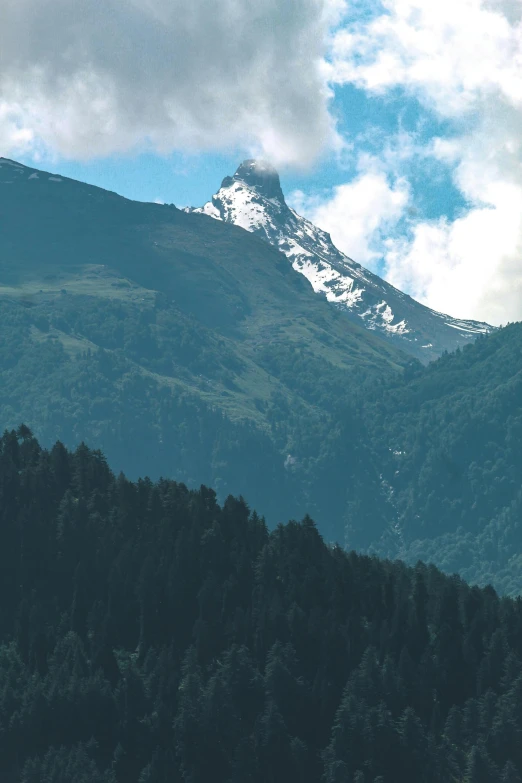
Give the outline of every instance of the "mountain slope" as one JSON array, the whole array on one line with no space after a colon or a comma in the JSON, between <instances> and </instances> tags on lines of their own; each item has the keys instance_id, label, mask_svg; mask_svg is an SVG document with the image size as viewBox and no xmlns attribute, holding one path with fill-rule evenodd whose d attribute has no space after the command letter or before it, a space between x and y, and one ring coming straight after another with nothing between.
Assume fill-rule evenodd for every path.
<instances>
[{"instance_id":1,"label":"mountain slope","mask_svg":"<svg viewBox=\"0 0 522 783\"><path fill-rule=\"evenodd\" d=\"M141 474L166 475L193 485L212 484L224 498L228 492L242 493L257 504L261 479L271 488L270 501L263 504L273 523L280 515L293 516L305 512L314 462L335 422L337 400L350 400L364 394L364 387L399 373L409 357L335 313L288 264L283 254L240 228L164 206L134 202L95 187L0 159L0 426L16 427L24 420L46 444L59 438L71 446L83 440L104 450L113 465L135 477Z\"/></svg>"},{"instance_id":2,"label":"mountain slope","mask_svg":"<svg viewBox=\"0 0 522 783\"><path fill-rule=\"evenodd\" d=\"M370 366L393 368L405 363L405 356L364 331L345 324L311 294L305 282L290 271L282 255L259 240L235 228L187 214L172 207L133 202L99 188L40 172L0 158L0 226L0 296L30 295L34 304L66 291L109 299L148 302L159 292L189 317L196 318L201 325L247 346L247 351L270 339L270 331L288 333L293 339L303 323L308 345L324 357L324 346L318 347L324 332L336 343L336 362L357 368L360 359L353 360L354 351L365 356Z\"/></svg>"},{"instance_id":3,"label":"mountain slope","mask_svg":"<svg viewBox=\"0 0 522 783\"><path fill-rule=\"evenodd\" d=\"M457 572L469 580L484 584L491 582L497 589L509 594L520 594L522 590L522 497L520 477L522 473L522 323L515 323L455 353L445 356L375 397L375 405L366 409L374 449L387 449L388 459L382 450L379 461L395 512L379 536L372 535L371 541L352 514L353 535L358 537L359 545L393 558L399 557L413 563L420 559L431 561L448 572Z\"/></svg>"},{"instance_id":4,"label":"mountain slope","mask_svg":"<svg viewBox=\"0 0 522 783\"><path fill-rule=\"evenodd\" d=\"M247 160L240 165L233 177L226 177L210 202L199 208L190 208L186 211L206 214L218 220L235 224L260 236L284 252L295 270L305 276L316 292L322 294L342 311L369 330L374 331L425 363L437 357L445 351L452 351L474 339L479 334L489 333L493 329L486 323L456 319L431 310L395 288L339 251L333 244L329 235L298 214L286 204L277 172L263 161Z\"/></svg>"},{"instance_id":5,"label":"mountain slope","mask_svg":"<svg viewBox=\"0 0 522 783\"><path fill-rule=\"evenodd\" d=\"M0 159L0 427L17 428L24 421L47 446L58 438L71 447L83 441L105 452L111 465L132 477L164 475L193 486L214 486L221 501L232 491L265 511L269 525L310 512L327 540L392 557L425 558L450 571L460 570L470 581L490 582L506 593L522 592L520 561L522 395L520 387L522 325L514 324L424 367L373 334L353 323L314 292L303 276L295 274L284 255L239 227L165 206L132 202L102 190Z\"/></svg>"}]
</instances>

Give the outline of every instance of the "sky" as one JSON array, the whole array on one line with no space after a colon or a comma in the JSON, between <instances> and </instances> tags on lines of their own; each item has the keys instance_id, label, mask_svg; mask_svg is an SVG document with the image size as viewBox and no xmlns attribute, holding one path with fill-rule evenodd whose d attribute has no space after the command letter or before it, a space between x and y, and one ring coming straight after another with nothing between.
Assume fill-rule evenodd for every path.
<instances>
[{"instance_id":1,"label":"sky","mask_svg":"<svg viewBox=\"0 0 522 783\"><path fill-rule=\"evenodd\" d=\"M522 319L522 0L302 0L298 3L271 0L91 0L2 0L0 7L0 155L104 187L134 199L198 206L208 200L245 157L265 157L278 168L288 203L325 230L343 252L434 309L456 316L501 324Z\"/></svg>"}]
</instances>

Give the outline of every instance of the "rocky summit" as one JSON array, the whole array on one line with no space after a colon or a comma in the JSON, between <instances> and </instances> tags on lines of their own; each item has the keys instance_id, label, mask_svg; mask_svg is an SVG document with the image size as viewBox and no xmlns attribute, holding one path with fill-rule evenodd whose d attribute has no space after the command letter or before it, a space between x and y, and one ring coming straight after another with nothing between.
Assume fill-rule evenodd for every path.
<instances>
[{"instance_id":1,"label":"rocky summit","mask_svg":"<svg viewBox=\"0 0 522 783\"><path fill-rule=\"evenodd\" d=\"M258 235L285 253L293 268L307 278L316 293L321 295L353 320L394 343L408 353L426 363L436 358L446 351L450 352L474 340L478 335L491 332L495 328L485 323L455 318L430 309L363 267L336 248L328 234L294 211L286 203L277 172L268 162L250 159L241 163L234 175L225 177L218 192L203 207L187 208L188 212L202 213L221 221L232 223Z\"/></svg>"}]
</instances>

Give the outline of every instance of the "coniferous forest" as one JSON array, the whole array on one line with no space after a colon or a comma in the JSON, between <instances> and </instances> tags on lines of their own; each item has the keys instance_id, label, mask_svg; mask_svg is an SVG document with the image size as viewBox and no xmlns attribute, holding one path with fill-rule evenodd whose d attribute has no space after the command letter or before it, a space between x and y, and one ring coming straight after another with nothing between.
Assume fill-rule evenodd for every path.
<instances>
[{"instance_id":1,"label":"coniferous forest","mask_svg":"<svg viewBox=\"0 0 522 783\"><path fill-rule=\"evenodd\" d=\"M476 588L421 563L414 567L353 553L325 543L311 517L279 525L270 533L262 517L241 498L229 497L219 506L212 488L192 489L170 480L132 482L111 472L103 455L82 445L70 452L59 442L46 451L23 425L0 439L0 640L0 780L27 783L209 783L403 783L516 783L522 767L522 600L498 596L492 587Z\"/></svg>"}]
</instances>

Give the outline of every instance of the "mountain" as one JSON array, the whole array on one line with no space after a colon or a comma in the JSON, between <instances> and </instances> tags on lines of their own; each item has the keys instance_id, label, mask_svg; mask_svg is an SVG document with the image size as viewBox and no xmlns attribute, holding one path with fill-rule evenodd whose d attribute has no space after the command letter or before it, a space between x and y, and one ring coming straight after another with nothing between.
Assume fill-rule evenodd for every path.
<instances>
[{"instance_id":1,"label":"mountain","mask_svg":"<svg viewBox=\"0 0 522 783\"><path fill-rule=\"evenodd\" d=\"M423 559L480 584L490 583L507 595L522 592L520 543L522 444L522 324L514 324L483 337L425 366L345 316L314 291L302 275L295 274L284 255L261 238L234 225L167 206L133 202L102 189L0 159L0 428L17 429L23 421L47 448L58 439L71 448L83 442L103 450L111 466L130 476L168 477L192 487L213 486L221 503L232 492L264 511L269 526L310 513L327 542L410 562Z\"/></svg>"},{"instance_id":2,"label":"mountain","mask_svg":"<svg viewBox=\"0 0 522 783\"><path fill-rule=\"evenodd\" d=\"M268 783L520 783L522 760L522 602L500 597L491 588L479 589L422 564L412 568L326 546L309 516L268 530L262 519L241 500L230 496L222 506L207 486L195 491L168 480L131 482L111 472L102 454L80 447L72 453L59 444L45 451L25 427L0 437L0 778L13 783Z\"/></svg>"},{"instance_id":3,"label":"mountain","mask_svg":"<svg viewBox=\"0 0 522 783\"><path fill-rule=\"evenodd\" d=\"M314 466L336 428L340 410L356 405L366 388L398 374L410 360L406 355L339 315L289 266L284 255L259 238L237 227L162 205L134 202L92 186L0 158L0 425L11 429L24 421L47 446L58 438L71 447L85 441L104 450L111 464L132 477L166 475L193 486L213 485L223 500L229 492L242 493L254 504L262 503L271 524L282 518L304 514L316 482ZM347 447L354 472L364 469L373 496L379 497L378 473L362 440ZM320 488L326 500L333 490L327 477ZM269 497L260 496L261 484L270 488Z\"/></svg>"},{"instance_id":4,"label":"mountain","mask_svg":"<svg viewBox=\"0 0 522 783\"><path fill-rule=\"evenodd\" d=\"M432 310L416 301L348 257L336 248L329 235L298 214L286 204L277 171L264 161L245 160L233 175L225 177L218 192L201 208L187 208L189 212L202 213L219 220L237 225L256 234L284 252L295 270L301 273L311 284L315 292L319 293L353 320L383 337L425 363L439 356L445 351L452 351L475 339L477 335L491 332L494 328L485 323L454 318Z\"/></svg>"}]
</instances>

